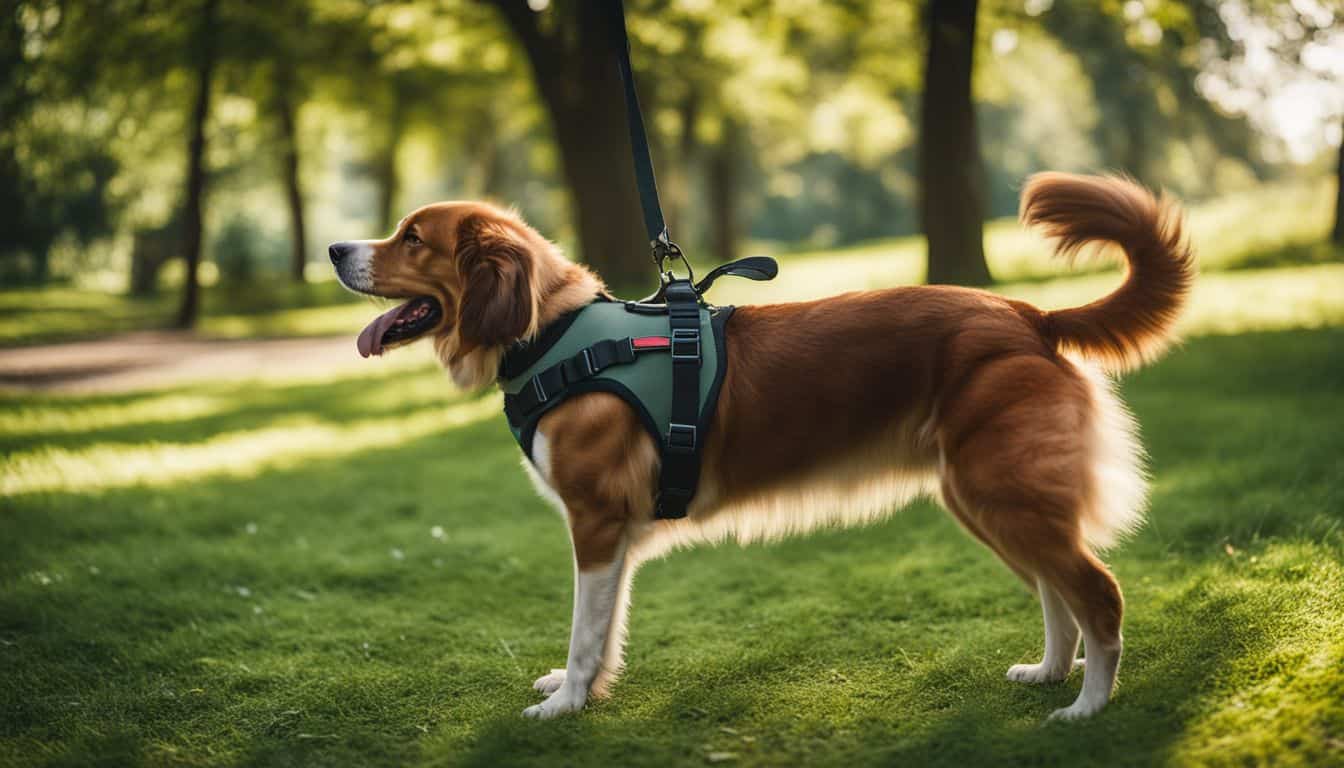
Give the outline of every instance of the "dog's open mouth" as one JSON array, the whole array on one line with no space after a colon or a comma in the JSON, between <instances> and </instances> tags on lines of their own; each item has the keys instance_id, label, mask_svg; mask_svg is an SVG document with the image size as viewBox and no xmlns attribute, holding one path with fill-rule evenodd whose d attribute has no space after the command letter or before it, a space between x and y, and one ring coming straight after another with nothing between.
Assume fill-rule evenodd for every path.
<instances>
[{"instance_id":1,"label":"dog's open mouth","mask_svg":"<svg viewBox=\"0 0 1344 768\"><path fill-rule=\"evenodd\" d=\"M443 317L442 307L436 299L426 296L412 299L377 317L360 334L357 341L358 352L364 357L382 354L386 346L412 340L435 328Z\"/></svg>"}]
</instances>

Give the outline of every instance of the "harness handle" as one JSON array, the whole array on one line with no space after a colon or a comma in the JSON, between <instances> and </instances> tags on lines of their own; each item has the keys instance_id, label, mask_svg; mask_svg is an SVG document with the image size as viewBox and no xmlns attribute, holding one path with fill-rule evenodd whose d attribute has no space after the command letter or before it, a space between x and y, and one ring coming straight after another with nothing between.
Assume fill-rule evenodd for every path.
<instances>
[{"instance_id":1,"label":"harness handle","mask_svg":"<svg viewBox=\"0 0 1344 768\"><path fill-rule=\"evenodd\" d=\"M774 258L766 256L755 256L740 259L720 265L706 274L704 278L695 284L696 291L701 294L705 293L719 277L726 275L741 277L756 281L769 281L778 275L778 264Z\"/></svg>"}]
</instances>

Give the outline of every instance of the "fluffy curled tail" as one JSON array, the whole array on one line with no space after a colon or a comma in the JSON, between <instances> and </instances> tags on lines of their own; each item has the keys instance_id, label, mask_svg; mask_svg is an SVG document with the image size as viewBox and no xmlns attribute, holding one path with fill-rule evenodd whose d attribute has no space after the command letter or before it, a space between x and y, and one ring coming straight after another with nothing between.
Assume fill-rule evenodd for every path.
<instances>
[{"instance_id":1,"label":"fluffy curled tail","mask_svg":"<svg viewBox=\"0 0 1344 768\"><path fill-rule=\"evenodd\" d=\"M1075 350L1117 372L1134 369L1158 356L1169 344L1174 323L1188 298L1195 274L1192 250L1182 235L1182 218L1179 206L1166 199L1160 199L1129 179L1111 176L1085 176L1048 172L1031 176L1022 195L1020 217L1026 225L1040 225L1046 235L1057 239L1055 252L1072 260L1086 244L1108 242L1118 244L1126 254L1129 270L1124 283L1111 294L1084 306L1043 313L1042 332L1052 343Z\"/></svg>"}]
</instances>

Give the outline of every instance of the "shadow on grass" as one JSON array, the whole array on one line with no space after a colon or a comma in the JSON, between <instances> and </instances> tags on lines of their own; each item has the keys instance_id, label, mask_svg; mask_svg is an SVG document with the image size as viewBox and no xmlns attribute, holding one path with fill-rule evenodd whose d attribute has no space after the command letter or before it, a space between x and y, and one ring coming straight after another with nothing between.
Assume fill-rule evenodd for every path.
<instances>
[{"instance_id":1,"label":"shadow on grass","mask_svg":"<svg viewBox=\"0 0 1344 768\"><path fill-rule=\"evenodd\" d=\"M1218 271L1228 271L1298 266L1308 266L1336 262L1344 260L1344 249L1320 239L1312 239L1302 241L1288 242L1247 251L1239 254L1235 257L1219 263L1217 267Z\"/></svg>"},{"instance_id":2,"label":"shadow on grass","mask_svg":"<svg viewBox=\"0 0 1344 768\"><path fill-rule=\"evenodd\" d=\"M1157 638L1131 631L1131 654L1143 657L1126 665L1115 701L1098 719L1074 723L1045 723L1046 714L1073 701L1081 682L1081 674L1060 685L1025 686L1004 680L1002 664L977 651L952 652L904 673L898 670L860 690L852 686L825 700L826 707L796 687L797 677L770 652L754 652L744 638L742 651L723 661L698 662L675 677L675 690L655 707L626 713L619 702L621 696L640 696L639 686L651 685L646 675L622 682L611 703L597 703L581 716L546 722L524 721L513 711L481 727L469 751L452 762L470 766L545 765L559 759L581 764L644 765L703 764L712 752L733 754L735 763L773 765L895 765L1076 764L1081 750L1092 763L1158 764L1172 748L1220 672L1241 657L1259 652L1268 639L1246 607L1226 598L1192 596L1143 619L1144 628L1162 628ZM1234 643L1208 627L1241 624ZM983 648L984 642L967 636L965 644ZM991 642L1003 634L991 629Z\"/></svg>"}]
</instances>

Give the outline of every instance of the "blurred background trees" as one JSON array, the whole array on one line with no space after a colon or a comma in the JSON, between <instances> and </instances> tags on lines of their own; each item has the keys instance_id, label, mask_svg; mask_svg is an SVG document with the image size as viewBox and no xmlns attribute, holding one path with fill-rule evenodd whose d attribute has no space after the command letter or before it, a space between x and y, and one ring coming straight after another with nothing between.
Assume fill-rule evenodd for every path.
<instances>
[{"instance_id":1,"label":"blurred background trees","mask_svg":"<svg viewBox=\"0 0 1344 768\"><path fill-rule=\"evenodd\" d=\"M534 0L275 0L10 0L0 14L0 275L5 286L75 280L138 294L180 290L179 325L195 320L198 283L230 285L325 276L322 243L335 239L384 236L409 208L439 199L487 197L510 205L621 289L637 294L648 282L647 246L636 202L621 96L599 3ZM815 249L922 231L928 237L931 282L988 283L980 228L984 219L1014 214L1021 177L1037 169L1119 170L1192 199L1211 197L1288 174L1344 174L1344 9L1318 0L988 0L783 2L774 0L630 0L632 54L673 236L699 261L727 259L761 241Z\"/></svg>"}]
</instances>

